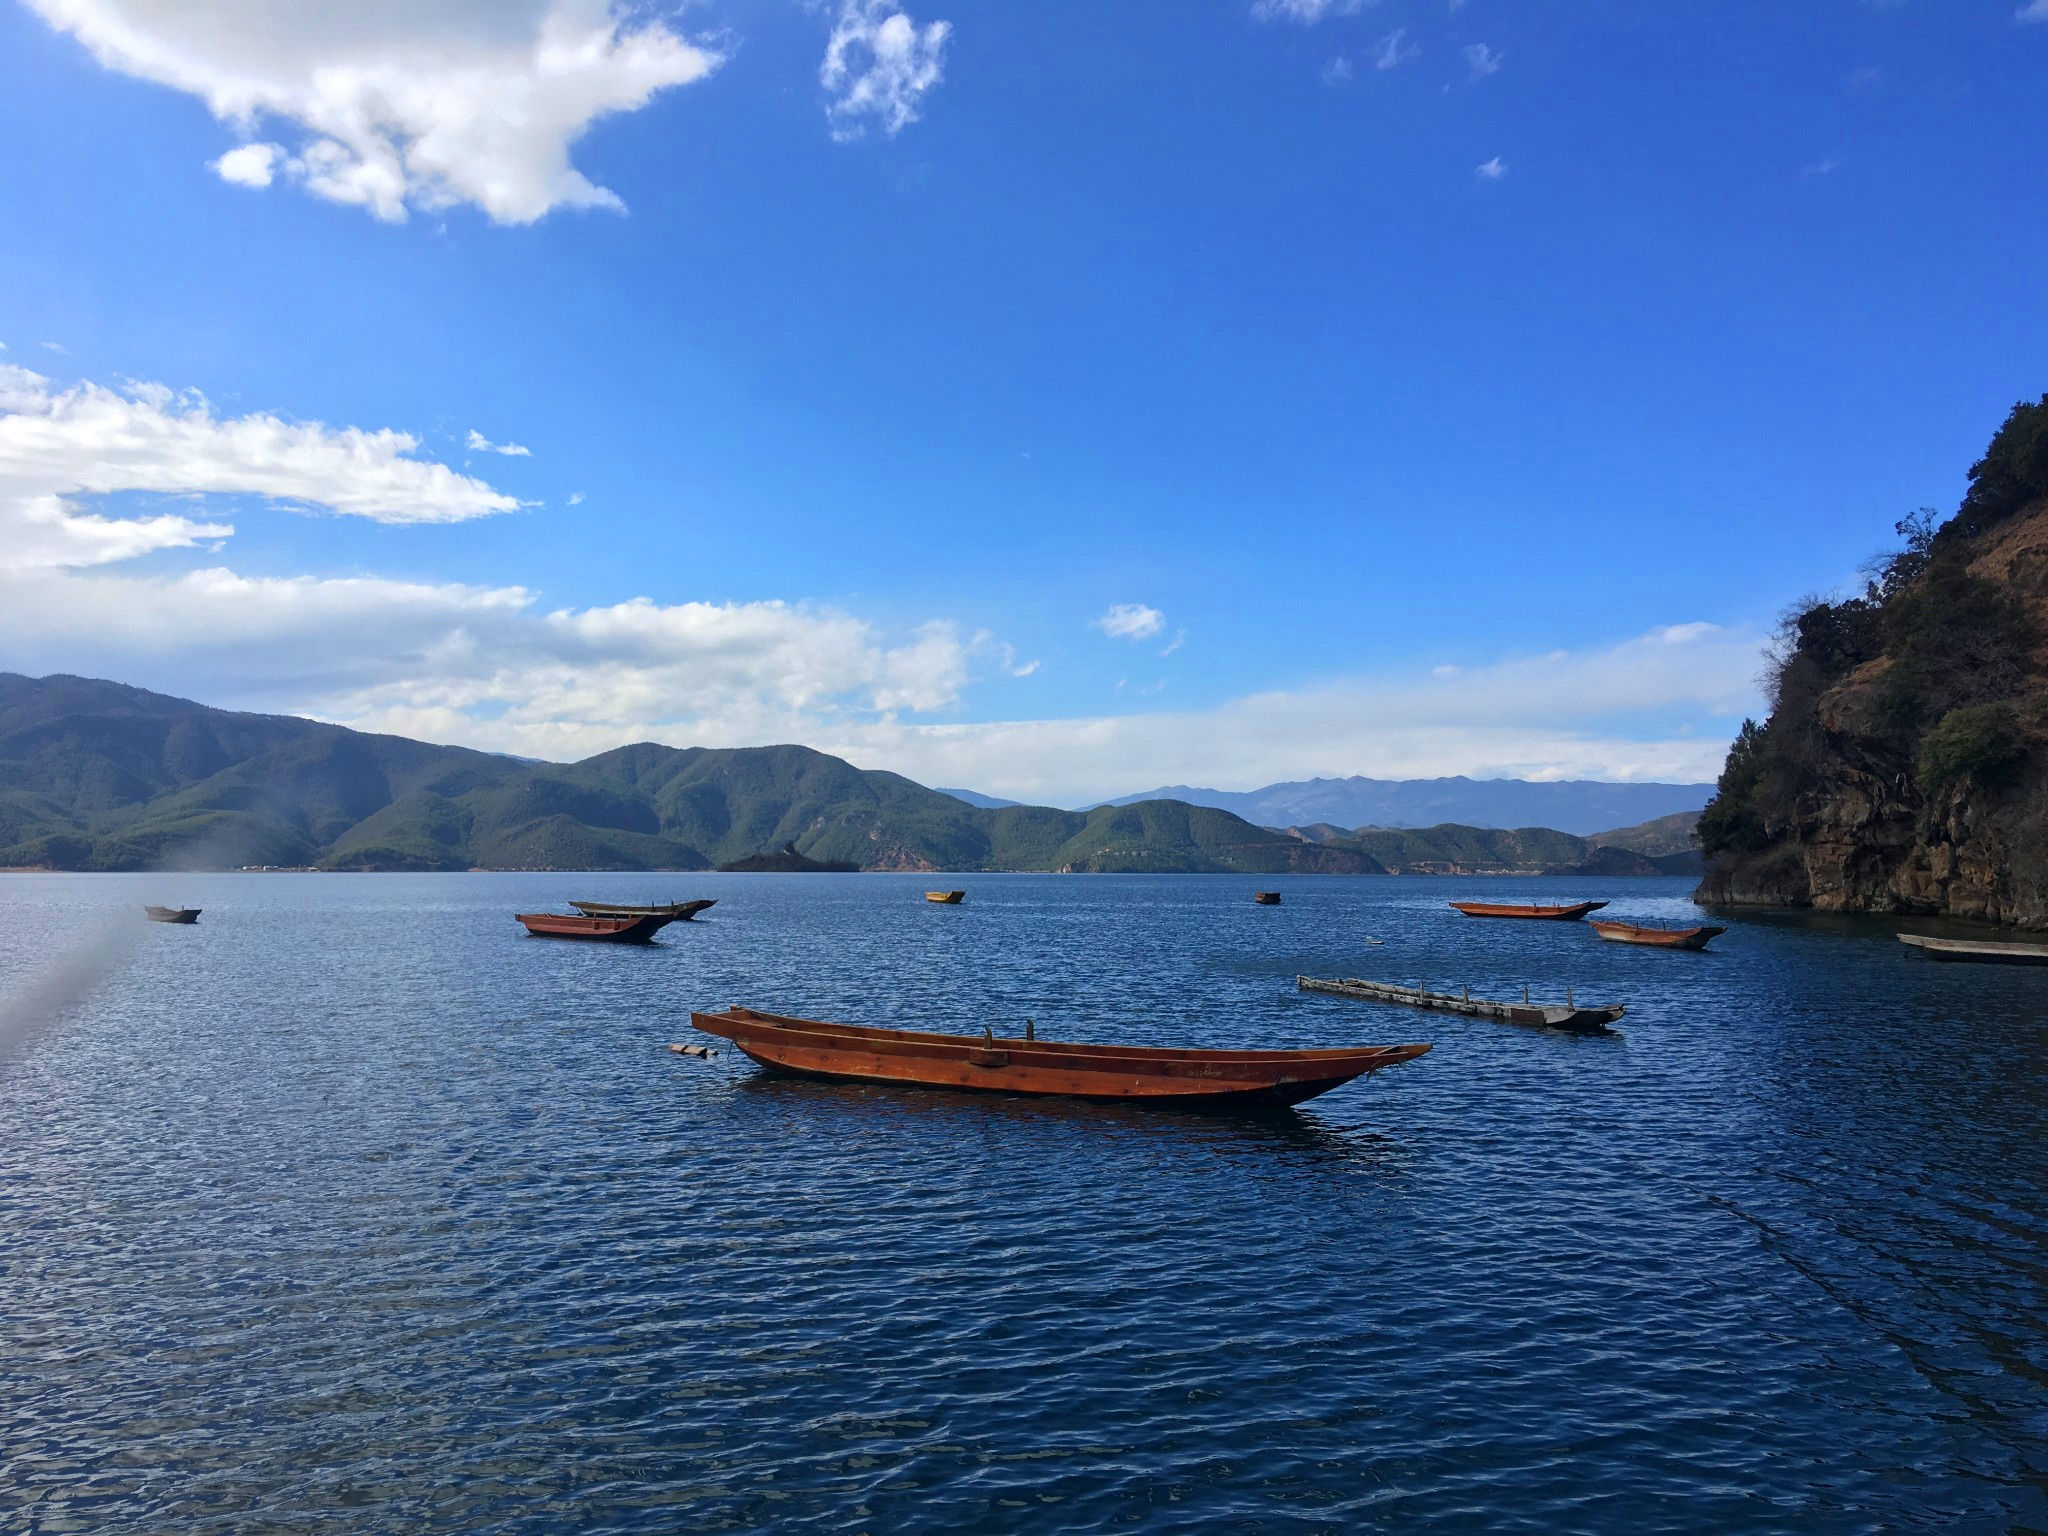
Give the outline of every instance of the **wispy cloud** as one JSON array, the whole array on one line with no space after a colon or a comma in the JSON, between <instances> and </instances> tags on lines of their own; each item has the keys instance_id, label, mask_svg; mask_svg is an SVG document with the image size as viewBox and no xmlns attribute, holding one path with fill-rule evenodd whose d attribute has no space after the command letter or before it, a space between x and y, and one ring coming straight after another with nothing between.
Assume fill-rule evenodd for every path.
<instances>
[{"instance_id":1,"label":"wispy cloud","mask_svg":"<svg viewBox=\"0 0 2048 1536\"><path fill-rule=\"evenodd\" d=\"M1321 78L1324 83L1332 86L1349 82L1354 78L1355 70L1350 60L1342 55L1336 55L1327 61L1321 69Z\"/></svg>"},{"instance_id":2,"label":"wispy cloud","mask_svg":"<svg viewBox=\"0 0 2048 1536\"><path fill-rule=\"evenodd\" d=\"M924 783L974 783L991 793L1036 803L1079 804L1149 785L1180 782L1241 789L1304 776L1433 777L1447 775L1702 781L1718 774L1735 723L1761 706L1754 681L1762 667L1763 636L1704 624L1680 624L1605 646L1502 659L1434 674L1426 666L1247 696L1210 709L968 724L873 722L814 739L815 744L868 765L890 767Z\"/></svg>"},{"instance_id":3,"label":"wispy cloud","mask_svg":"<svg viewBox=\"0 0 2048 1536\"><path fill-rule=\"evenodd\" d=\"M1286 21L1304 25L1313 25L1330 16L1347 16L1356 14L1378 0L1254 0L1250 11L1256 19L1263 21Z\"/></svg>"},{"instance_id":4,"label":"wispy cloud","mask_svg":"<svg viewBox=\"0 0 2048 1536\"><path fill-rule=\"evenodd\" d=\"M1830 175L1838 169L1840 162L1830 157L1804 165L1802 175L1809 177L1822 177Z\"/></svg>"},{"instance_id":5,"label":"wispy cloud","mask_svg":"<svg viewBox=\"0 0 2048 1536\"><path fill-rule=\"evenodd\" d=\"M826 111L833 138L844 141L861 137L871 124L892 136L920 116L923 99L943 79L943 52L951 27L943 20L920 27L888 0L843 0L818 77L830 97Z\"/></svg>"},{"instance_id":6,"label":"wispy cloud","mask_svg":"<svg viewBox=\"0 0 2048 1536\"><path fill-rule=\"evenodd\" d=\"M527 224L558 208L623 208L617 194L590 181L571 165L570 149L592 123L607 115L638 110L663 91L704 78L722 56L657 19L633 20L603 0L411 0L405 5L335 5L326 0L271 0L259 7L184 4L176 0L27 0L51 26L76 36L104 67L190 93L248 142L211 162L218 175L236 185L260 190L281 178L327 200L364 208L381 220L402 221L412 209L437 210L471 203L497 223ZM293 147L257 137L260 127L296 128Z\"/></svg>"},{"instance_id":7,"label":"wispy cloud","mask_svg":"<svg viewBox=\"0 0 2048 1536\"><path fill-rule=\"evenodd\" d=\"M1421 50L1419 46L1408 41L1408 28L1397 28L1379 40L1375 52L1374 60L1375 68L1382 71L1395 69L1405 62L1419 56Z\"/></svg>"},{"instance_id":8,"label":"wispy cloud","mask_svg":"<svg viewBox=\"0 0 2048 1536\"><path fill-rule=\"evenodd\" d=\"M1508 174L1508 166L1502 158L1498 155L1476 167L1474 173L1479 179L1487 181L1499 181Z\"/></svg>"},{"instance_id":9,"label":"wispy cloud","mask_svg":"<svg viewBox=\"0 0 2048 1536\"><path fill-rule=\"evenodd\" d=\"M127 492L182 496L236 493L388 523L453 522L515 510L519 502L482 482L416 456L420 441L406 432L335 428L258 413L235 418L218 418L203 396L145 382L117 391L86 381L63 389L27 369L0 363L0 564L19 570L75 568L125 560L150 551L201 544L228 536L233 527L174 514L113 517L80 506L77 498Z\"/></svg>"},{"instance_id":10,"label":"wispy cloud","mask_svg":"<svg viewBox=\"0 0 2048 1536\"><path fill-rule=\"evenodd\" d=\"M2015 12L2015 20L2024 23L2048 23L2048 0L2030 0L2030 2Z\"/></svg>"},{"instance_id":11,"label":"wispy cloud","mask_svg":"<svg viewBox=\"0 0 2048 1536\"><path fill-rule=\"evenodd\" d=\"M1112 606L1092 624L1107 637L1135 641L1150 639L1164 631L1165 617L1161 611L1141 603L1123 603Z\"/></svg>"},{"instance_id":12,"label":"wispy cloud","mask_svg":"<svg viewBox=\"0 0 2048 1536\"><path fill-rule=\"evenodd\" d=\"M1463 49L1463 56L1469 68L1472 79L1477 80L1497 73L1502 66L1504 54L1484 43L1475 43Z\"/></svg>"},{"instance_id":13,"label":"wispy cloud","mask_svg":"<svg viewBox=\"0 0 2048 1536\"><path fill-rule=\"evenodd\" d=\"M473 428L467 432L466 447L471 452L489 452L505 456L531 457L531 450L524 446L512 443L494 443Z\"/></svg>"}]
</instances>

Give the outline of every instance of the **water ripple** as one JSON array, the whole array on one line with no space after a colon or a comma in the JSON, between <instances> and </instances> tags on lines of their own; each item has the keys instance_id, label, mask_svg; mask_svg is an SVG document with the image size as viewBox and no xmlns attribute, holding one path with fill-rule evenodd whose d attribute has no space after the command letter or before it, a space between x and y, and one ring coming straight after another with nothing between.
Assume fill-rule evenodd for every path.
<instances>
[{"instance_id":1,"label":"water ripple","mask_svg":"<svg viewBox=\"0 0 2048 1536\"><path fill-rule=\"evenodd\" d=\"M721 905L644 953L529 941L506 914L586 893L663 897L678 877L181 877L201 925L136 933L101 986L0 1070L9 1152L0 1175L0 1516L22 1531L1439 1531L1820 1532L2048 1529L2048 997L2041 974L1926 965L1870 924L1745 920L1704 956L1633 951L1572 927L1471 923L1440 906L1488 882L1302 880L1271 910L1230 879L971 877L965 907L929 909L914 878L688 877ZM848 1019L1108 1040L1290 1046L1432 1038L1433 1056L1277 1119L1248 1121L769 1080L736 1058L675 1059L687 1009L736 1001ZM1580 1041L1293 992L1297 970L1627 1001L1621 1039ZM75 935L116 923L162 884L129 877L0 877L0 988L19 988ZM1616 912L1690 912L1676 881L1613 881Z\"/></svg>"}]
</instances>

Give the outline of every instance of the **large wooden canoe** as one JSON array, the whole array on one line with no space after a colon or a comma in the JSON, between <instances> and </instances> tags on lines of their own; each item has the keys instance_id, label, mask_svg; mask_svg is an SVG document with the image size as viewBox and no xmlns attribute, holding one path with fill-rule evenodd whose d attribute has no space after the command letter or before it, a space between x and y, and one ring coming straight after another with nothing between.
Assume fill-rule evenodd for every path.
<instances>
[{"instance_id":1,"label":"large wooden canoe","mask_svg":"<svg viewBox=\"0 0 2048 1536\"><path fill-rule=\"evenodd\" d=\"M147 905L144 910L149 921L174 924L195 924L203 909L186 909Z\"/></svg>"},{"instance_id":2,"label":"large wooden canoe","mask_svg":"<svg viewBox=\"0 0 2048 1536\"><path fill-rule=\"evenodd\" d=\"M604 917L665 916L673 920L687 921L693 919L696 914L716 904L715 899L699 899L685 902L648 905L637 905L581 901L572 901L568 903L585 916Z\"/></svg>"},{"instance_id":3,"label":"large wooden canoe","mask_svg":"<svg viewBox=\"0 0 2048 1536\"><path fill-rule=\"evenodd\" d=\"M1909 934L1898 934L1900 942L1919 948L1931 960L2003 964L2048 965L2048 945L2023 943L1945 939Z\"/></svg>"},{"instance_id":4,"label":"large wooden canoe","mask_svg":"<svg viewBox=\"0 0 2048 1536\"><path fill-rule=\"evenodd\" d=\"M1724 927L1706 925L1678 928L1634 924L1615 920L1594 920L1589 925L1603 939L1616 942L1677 949L1700 950L1713 938L1727 932Z\"/></svg>"},{"instance_id":5,"label":"large wooden canoe","mask_svg":"<svg viewBox=\"0 0 2048 1536\"><path fill-rule=\"evenodd\" d=\"M925 898L927 902L937 904L951 904L956 905L962 903L966 892L962 890L951 890L947 891L925 891Z\"/></svg>"},{"instance_id":6,"label":"large wooden canoe","mask_svg":"<svg viewBox=\"0 0 2048 1536\"><path fill-rule=\"evenodd\" d=\"M1559 905L1493 903L1472 901L1448 903L1451 907L1470 917L1513 918L1565 921L1576 921L1607 905L1605 900Z\"/></svg>"},{"instance_id":7,"label":"large wooden canoe","mask_svg":"<svg viewBox=\"0 0 2048 1536\"><path fill-rule=\"evenodd\" d=\"M547 913L514 914L532 936L623 943L646 943L673 919L666 915L646 914L634 917L609 917L575 916Z\"/></svg>"},{"instance_id":8,"label":"large wooden canoe","mask_svg":"<svg viewBox=\"0 0 2048 1536\"><path fill-rule=\"evenodd\" d=\"M1461 994L1437 993L1421 988L1355 978L1317 978L1297 976L1297 989L1363 1000L1491 1019L1503 1023L1583 1034L1612 1034L1610 1026L1625 1015L1624 1005L1577 1005L1568 992L1564 1005L1532 1003L1526 993L1521 1003L1472 998L1468 990Z\"/></svg>"},{"instance_id":9,"label":"large wooden canoe","mask_svg":"<svg viewBox=\"0 0 2048 1536\"><path fill-rule=\"evenodd\" d=\"M978 1037L834 1024L732 1007L720 1013L692 1013L694 1028L730 1040L757 1064L774 1072L835 1080L1117 1101L1203 1109L1261 1109L1297 1104L1364 1075L1423 1055L1431 1046L1418 1044L1315 1050L1241 1051L1060 1043L1024 1038Z\"/></svg>"}]
</instances>

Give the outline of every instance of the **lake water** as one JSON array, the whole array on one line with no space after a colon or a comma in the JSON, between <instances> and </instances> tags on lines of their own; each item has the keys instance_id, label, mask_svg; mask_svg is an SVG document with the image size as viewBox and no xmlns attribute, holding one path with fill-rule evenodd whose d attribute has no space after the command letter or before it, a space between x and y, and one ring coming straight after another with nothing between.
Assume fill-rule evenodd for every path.
<instances>
[{"instance_id":1,"label":"lake water","mask_svg":"<svg viewBox=\"0 0 2048 1536\"><path fill-rule=\"evenodd\" d=\"M1685 882L1292 878L1274 910L1233 877L963 876L964 906L930 907L915 876L0 876L0 995L89 989L0 1060L0 1529L45 1532L803 1531L876 1532L2044 1531L2048 1519L2048 971L1930 964L1873 923L1746 919L1702 955L1611 946L1582 926L1467 921L1446 899L1611 896L1616 916L1689 914ZM1100 1040L1272 1047L1433 1040L1432 1055L1274 1118L1251 1120L771 1080L730 1051L707 1063L671 1055L690 1010L739 1003L847 1021ZM1627 1003L1620 1039L1580 1039L1295 992L1298 971ZM706 895L720 905L645 950L529 940L509 916L581 896L643 901ZM143 924L144 900L204 906L196 928Z\"/></svg>"}]
</instances>

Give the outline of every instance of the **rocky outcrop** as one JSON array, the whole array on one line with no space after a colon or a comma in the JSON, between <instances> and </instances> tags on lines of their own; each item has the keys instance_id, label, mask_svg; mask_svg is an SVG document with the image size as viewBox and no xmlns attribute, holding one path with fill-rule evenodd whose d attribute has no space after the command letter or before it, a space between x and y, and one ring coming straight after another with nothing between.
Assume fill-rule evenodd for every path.
<instances>
[{"instance_id":1,"label":"rocky outcrop","mask_svg":"<svg viewBox=\"0 0 2048 1536\"><path fill-rule=\"evenodd\" d=\"M1906 520L1907 549L1881 563L1862 597L1810 606L1787 623L1772 717L1762 729L1746 725L1699 831L1712 861L1697 896L1709 905L1795 906L1828 911L1934 915L2048 929L2048 495L2048 398L2040 406L2019 406L1972 475L1972 493L1955 519L1935 529L1931 518ZM1981 493L1996 473L2002 502Z\"/></svg>"}]
</instances>

